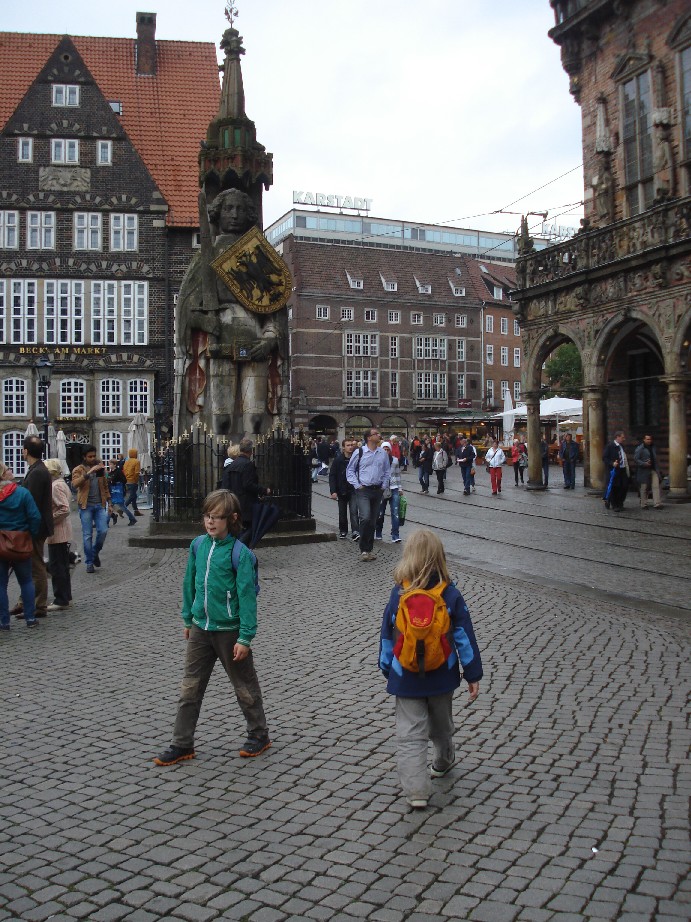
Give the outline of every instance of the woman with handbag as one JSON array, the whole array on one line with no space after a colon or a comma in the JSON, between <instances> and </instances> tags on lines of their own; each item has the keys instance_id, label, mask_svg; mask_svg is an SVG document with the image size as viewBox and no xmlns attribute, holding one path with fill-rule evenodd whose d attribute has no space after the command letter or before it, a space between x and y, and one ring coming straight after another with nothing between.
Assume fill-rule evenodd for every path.
<instances>
[{"instance_id":1,"label":"woman with handbag","mask_svg":"<svg viewBox=\"0 0 691 922\"><path fill-rule=\"evenodd\" d=\"M10 569L14 570L20 587L24 615L27 627L32 628L39 624L35 616L35 593L31 567L32 545L32 537L38 534L42 520L35 502L28 490L14 483L14 473L0 461L0 631L10 631L10 615L7 589Z\"/></svg>"},{"instance_id":2,"label":"woman with handbag","mask_svg":"<svg viewBox=\"0 0 691 922\"><path fill-rule=\"evenodd\" d=\"M49 570L52 582L53 602L48 605L47 611L59 611L68 609L72 603L72 597L69 561L69 550L72 537L72 528L70 520L71 493L63 477L62 463L56 458L51 458L44 462L52 477L52 495L54 530L53 535L47 539L49 562ZM133 522L137 521L129 510L125 509ZM114 465L114 459L109 464Z\"/></svg>"},{"instance_id":3,"label":"woman with handbag","mask_svg":"<svg viewBox=\"0 0 691 922\"><path fill-rule=\"evenodd\" d=\"M498 440L494 440L491 446L488 450L485 456L486 467L490 475L492 491L492 495L496 495L501 492L502 474L502 467L505 462L505 455L503 451L499 446Z\"/></svg>"}]
</instances>

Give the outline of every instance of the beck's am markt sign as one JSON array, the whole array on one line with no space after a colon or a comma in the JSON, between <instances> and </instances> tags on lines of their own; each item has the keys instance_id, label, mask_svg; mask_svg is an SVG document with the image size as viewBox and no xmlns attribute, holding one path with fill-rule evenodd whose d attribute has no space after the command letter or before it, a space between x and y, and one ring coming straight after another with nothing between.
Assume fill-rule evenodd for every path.
<instances>
[{"instance_id":1,"label":"beck's am markt sign","mask_svg":"<svg viewBox=\"0 0 691 922\"><path fill-rule=\"evenodd\" d=\"M348 195L345 196L337 194L327 194L319 192L306 192L297 190L293 190L293 204L305 206L312 205L310 206L324 207L362 211L370 211L373 199Z\"/></svg>"}]
</instances>

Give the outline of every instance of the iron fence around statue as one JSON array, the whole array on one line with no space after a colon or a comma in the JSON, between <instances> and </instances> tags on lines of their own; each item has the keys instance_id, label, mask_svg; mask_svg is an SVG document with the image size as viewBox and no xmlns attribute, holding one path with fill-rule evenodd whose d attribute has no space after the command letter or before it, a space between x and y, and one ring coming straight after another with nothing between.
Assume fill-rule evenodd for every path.
<instances>
[{"instance_id":1,"label":"iron fence around statue","mask_svg":"<svg viewBox=\"0 0 691 922\"><path fill-rule=\"evenodd\" d=\"M224 465L228 456L228 442L217 438L200 426L195 426L179 438L161 444L154 459L153 512L154 521L158 523L189 523L199 521L204 500L208 493L220 487ZM282 519L311 518L311 485L309 461L301 442L288 436L283 430L276 430L265 436L260 436L256 442L254 456L260 485L271 490L271 501L278 505Z\"/></svg>"}]
</instances>

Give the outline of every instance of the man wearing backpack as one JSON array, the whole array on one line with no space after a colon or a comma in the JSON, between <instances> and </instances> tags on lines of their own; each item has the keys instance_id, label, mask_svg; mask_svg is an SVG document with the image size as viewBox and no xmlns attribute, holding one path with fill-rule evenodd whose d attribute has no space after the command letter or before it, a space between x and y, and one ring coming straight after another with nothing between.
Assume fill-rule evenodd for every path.
<instances>
[{"instance_id":1,"label":"man wearing backpack","mask_svg":"<svg viewBox=\"0 0 691 922\"><path fill-rule=\"evenodd\" d=\"M384 490L389 489L390 475L389 459L385 451L379 447L381 436L378 429L372 428L365 432L365 445L353 452L346 471L346 479L354 487L359 521L360 537L359 547L362 561L370 561L377 558L373 552L375 526Z\"/></svg>"}]
</instances>

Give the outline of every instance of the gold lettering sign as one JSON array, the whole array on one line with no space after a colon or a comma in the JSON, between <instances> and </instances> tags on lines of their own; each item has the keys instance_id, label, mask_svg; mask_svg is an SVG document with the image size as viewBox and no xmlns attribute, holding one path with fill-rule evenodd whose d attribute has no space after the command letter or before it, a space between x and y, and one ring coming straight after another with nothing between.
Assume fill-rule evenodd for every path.
<instances>
[{"instance_id":1,"label":"gold lettering sign","mask_svg":"<svg viewBox=\"0 0 691 922\"><path fill-rule=\"evenodd\" d=\"M32 346L20 346L18 351L20 355L36 355L52 353L57 357L73 354L78 355L105 355L107 351L105 347L84 346L72 347Z\"/></svg>"},{"instance_id":2,"label":"gold lettering sign","mask_svg":"<svg viewBox=\"0 0 691 922\"><path fill-rule=\"evenodd\" d=\"M262 314L273 313L284 307L290 297L292 281L287 265L271 246L257 227L253 227L230 247L213 260L211 265L239 302L250 311Z\"/></svg>"}]
</instances>

